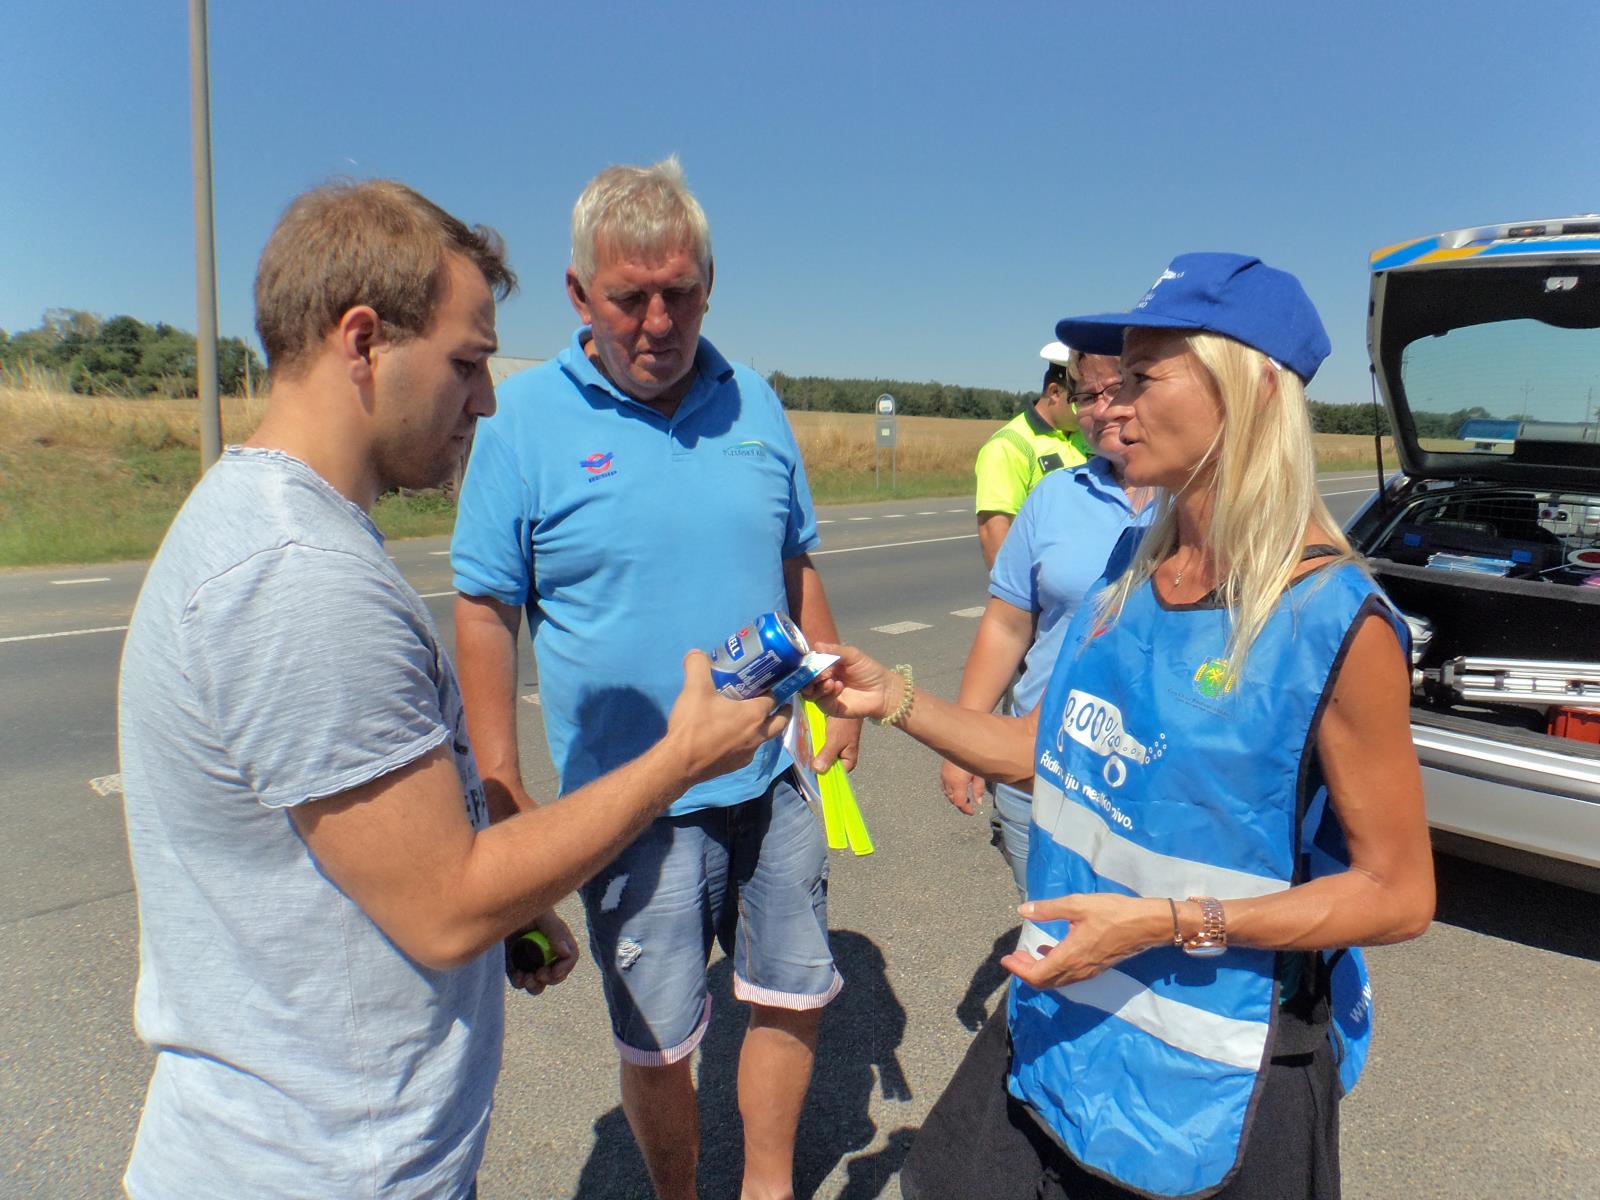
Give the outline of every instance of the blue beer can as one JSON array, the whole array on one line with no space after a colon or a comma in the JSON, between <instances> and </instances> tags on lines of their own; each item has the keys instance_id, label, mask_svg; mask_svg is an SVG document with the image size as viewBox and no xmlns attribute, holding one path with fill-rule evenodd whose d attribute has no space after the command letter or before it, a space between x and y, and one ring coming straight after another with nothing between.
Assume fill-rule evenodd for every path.
<instances>
[{"instance_id":1,"label":"blue beer can","mask_svg":"<svg viewBox=\"0 0 1600 1200\"><path fill-rule=\"evenodd\" d=\"M745 625L709 651L712 681L720 693L732 699L751 699L770 691L773 686L800 667L809 650L803 634L786 615L776 612L767 612Z\"/></svg>"}]
</instances>

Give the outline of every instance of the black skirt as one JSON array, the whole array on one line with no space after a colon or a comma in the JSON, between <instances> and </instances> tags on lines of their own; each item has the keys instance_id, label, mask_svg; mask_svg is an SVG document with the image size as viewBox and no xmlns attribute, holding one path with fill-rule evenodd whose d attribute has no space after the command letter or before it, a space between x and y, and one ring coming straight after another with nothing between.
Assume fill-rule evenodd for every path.
<instances>
[{"instance_id":1,"label":"black skirt","mask_svg":"<svg viewBox=\"0 0 1600 1200\"><path fill-rule=\"evenodd\" d=\"M923 1123L902 1170L899 1182L904 1200L1135 1200L1148 1194L1116 1185L1077 1166L1029 1107L1011 1097L1005 1087L1011 1052L1005 1004L1002 999ZM1340 1192L1338 1149L1338 1104L1340 1093L1336 1059L1320 1012L1305 1013L1292 1004L1281 1011L1265 1085L1247 1133L1245 1153L1237 1171L1211 1196L1218 1200L1338 1200Z\"/></svg>"}]
</instances>

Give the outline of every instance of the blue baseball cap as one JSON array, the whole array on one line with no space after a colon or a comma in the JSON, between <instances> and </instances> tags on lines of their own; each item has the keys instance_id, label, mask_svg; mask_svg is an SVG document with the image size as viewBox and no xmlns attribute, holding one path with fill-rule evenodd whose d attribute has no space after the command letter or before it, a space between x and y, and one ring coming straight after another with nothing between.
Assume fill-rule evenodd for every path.
<instances>
[{"instance_id":1,"label":"blue baseball cap","mask_svg":"<svg viewBox=\"0 0 1600 1200\"><path fill-rule=\"evenodd\" d=\"M1084 353L1120 355L1124 330L1131 327L1215 332L1255 348L1309 382L1332 348L1330 341L1315 308L1296 277L1263 264L1258 258L1228 253L1206 252L1180 255L1174 258L1138 304L1130 312L1061 319L1054 328L1058 339Z\"/></svg>"}]
</instances>

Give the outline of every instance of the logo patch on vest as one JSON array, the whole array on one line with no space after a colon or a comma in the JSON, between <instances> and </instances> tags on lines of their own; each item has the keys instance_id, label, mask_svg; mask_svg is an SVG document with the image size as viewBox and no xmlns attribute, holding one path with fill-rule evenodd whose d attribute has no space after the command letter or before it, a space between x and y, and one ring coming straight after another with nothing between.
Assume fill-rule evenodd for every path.
<instances>
[{"instance_id":1,"label":"logo patch on vest","mask_svg":"<svg viewBox=\"0 0 1600 1200\"><path fill-rule=\"evenodd\" d=\"M1215 699L1233 691L1237 683L1237 674L1232 670L1230 660L1219 658L1205 660L1196 670L1192 680L1195 691L1202 696Z\"/></svg>"},{"instance_id":2,"label":"logo patch on vest","mask_svg":"<svg viewBox=\"0 0 1600 1200\"><path fill-rule=\"evenodd\" d=\"M724 449L723 454L728 457L745 458L768 458L768 451L765 443L758 439L747 439Z\"/></svg>"},{"instance_id":3,"label":"logo patch on vest","mask_svg":"<svg viewBox=\"0 0 1600 1200\"><path fill-rule=\"evenodd\" d=\"M1108 701L1075 688L1068 694L1055 744L1058 753L1063 753L1068 738L1107 760L1102 772L1107 785L1119 788L1127 778L1127 761L1142 765L1156 761L1164 755L1166 747L1166 733L1159 733L1153 744L1148 747L1127 731L1119 708Z\"/></svg>"}]
</instances>

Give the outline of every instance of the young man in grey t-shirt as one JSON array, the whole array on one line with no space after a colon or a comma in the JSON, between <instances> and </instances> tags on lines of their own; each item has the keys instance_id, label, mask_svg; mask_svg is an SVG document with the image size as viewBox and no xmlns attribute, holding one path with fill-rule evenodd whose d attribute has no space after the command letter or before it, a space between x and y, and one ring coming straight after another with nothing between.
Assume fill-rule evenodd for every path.
<instances>
[{"instance_id":1,"label":"young man in grey t-shirt","mask_svg":"<svg viewBox=\"0 0 1600 1200\"><path fill-rule=\"evenodd\" d=\"M467 227L401 184L378 181L319 189L294 201L267 244L256 279L257 322L274 380L265 418L245 447L231 447L191 493L150 568L125 643L118 713L128 828L141 922L137 1026L158 1057L124 1185L131 1196L465 1197L474 1189L501 1052L504 937L536 927L554 944L556 962L512 981L534 992L563 979L577 960L573 937L550 906L604 864L690 785L740 765L784 725L761 701L734 703L714 694L704 656L690 655L666 736L638 759L554 804L516 815L489 813L469 744L456 678L426 607L388 558L367 511L385 489L436 485L454 470L475 420L495 407L486 361L495 348L495 301L515 285L494 233Z\"/></svg>"}]
</instances>

